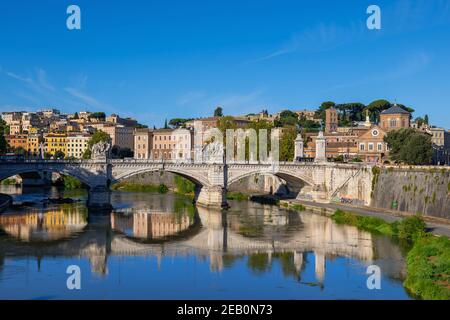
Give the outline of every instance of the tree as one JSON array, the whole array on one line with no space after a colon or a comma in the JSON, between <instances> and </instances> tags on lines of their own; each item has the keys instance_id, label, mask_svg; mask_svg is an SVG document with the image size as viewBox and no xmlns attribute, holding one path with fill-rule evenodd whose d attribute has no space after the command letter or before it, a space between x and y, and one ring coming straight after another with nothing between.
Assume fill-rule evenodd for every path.
<instances>
[{"instance_id":1,"label":"tree","mask_svg":"<svg viewBox=\"0 0 450 320\"><path fill-rule=\"evenodd\" d=\"M381 112L388 109L392 106L390 102L381 98L370 103L367 107L367 108L372 116L371 115L371 120L375 122L379 122L379 116Z\"/></svg>"},{"instance_id":2,"label":"tree","mask_svg":"<svg viewBox=\"0 0 450 320\"><path fill-rule=\"evenodd\" d=\"M320 128L320 124L317 122L312 120L306 119L306 117L304 115L300 117L298 121L299 126L302 128L302 132L306 133L309 132L318 132Z\"/></svg>"},{"instance_id":3,"label":"tree","mask_svg":"<svg viewBox=\"0 0 450 320\"><path fill-rule=\"evenodd\" d=\"M192 120L192 119L174 118L169 121L169 125L175 128L185 127L186 122Z\"/></svg>"},{"instance_id":4,"label":"tree","mask_svg":"<svg viewBox=\"0 0 450 320\"><path fill-rule=\"evenodd\" d=\"M65 157L65 153L63 151L59 150L55 152L54 157L55 159L59 160L63 160Z\"/></svg>"},{"instance_id":5,"label":"tree","mask_svg":"<svg viewBox=\"0 0 450 320\"><path fill-rule=\"evenodd\" d=\"M217 107L214 112L214 117L223 117L223 111L222 107Z\"/></svg>"},{"instance_id":6,"label":"tree","mask_svg":"<svg viewBox=\"0 0 450 320\"><path fill-rule=\"evenodd\" d=\"M347 103L336 105L336 109L340 111L339 121L339 125L342 126L348 126L352 124L353 122L357 121L361 121L365 120L365 115L364 111L367 107L362 103L358 102L354 102L352 103Z\"/></svg>"},{"instance_id":7,"label":"tree","mask_svg":"<svg viewBox=\"0 0 450 320\"><path fill-rule=\"evenodd\" d=\"M106 117L106 114L103 112L95 112L89 115L89 119L97 119L101 121L105 121Z\"/></svg>"},{"instance_id":8,"label":"tree","mask_svg":"<svg viewBox=\"0 0 450 320\"><path fill-rule=\"evenodd\" d=\"M415 121L420 128L425 122L423 118L421 117L417 117L415 120Z\"/></svg>"},{"instance_id":9,"label":"tree","mask_svg":"<svg viewBox=\"0 0 450 320\"><path fill-rule=\"evenodd\" d=\"M279 117L280 118L275 121L275 126L278 127L296 126L298 123L298 116L296 113L289 110L285 110L280 113Z\"/></svg>"},{"instance_id":10,"label":"tree","mask_svg":"<svg viewBox=\"0 0 450 320\"><path fill-rule=\"evenodd\" d=\"M0 119L0 153L6 153L8 148L8 146L5 136L9 131L9 129L6 123L3 119Z\"/></svg>"},{"instance_id":11,"label":"tree","mask_svg":"<svg viewBox=\"0 0 450 320\"><path fill-rule=\"evenodd\" d=\"M134 156L134 152L129 148L120 148L120 147L116 145L112 147L111 153L114 158L124 159L125 158L131 158Z\"/></svg>"},{"instance_id":12,"label":"tree","mask_svg":"<svg viewBox=\"0 0 450 320\"><path fill-rule=\"evenodd\" d=\"M79 116L77 112L75 112L74 115L73 119L79 119Z\"/></svg>"},{"instance_id":13,"label":"tree","mask_svg":"<svg viewBox=\"0 0 450 320\"><path fill-rule=\"evenodd\" d=\"M139 129L144 129L149 128L147 127L149 126L145 125L139 123L135 125L134 128Z\"/></svg>"},{"instance_id":14,"label":"tree","mask_svg":"<svg viewBox=\"0 0 450 320\"><path fill-rule=\"evenodd\" d=\"M217 127L224 135L225 136L227 128L228 129L237 129L238 127L235 122L234 117L230 116L226 116L220 118L217 123Z\"/></svg>"},{"instance_id":15,"label":"tree","mask_svg":"<svg viewBox=\"0 0 450 320\"><path fill-rule=\"evenodd\" d=\"M164 129L169 129L168 123L166 118L165 120L164 127Z\"/></svg>"},{"instance_id":16,"label":"tree","mask_svg":"<svg viewBox=\"0 0 450 320\"><path fill-rule=\"evenodd\" d=\"M389 101L382 99L381 99L373 101L367 107L372 116L372 121L377 122L379 122L379 116L383 111L388 109L394 105L389 102ZM401 104L397 104L397 106L411 113L412 114L415 110L406 106Z\"/></svg>"},{"instance_id":17,"label":"tree","mask_svg":"<svg viewBox=\"0 0 450 320\"><path fill-rule=\"evenodd\" d=\"M280 161L292 161L294 157L294 149L295 147L294 142L297 136L297 132L296 128L292 127L284 130L280 140L279 153L280 151Z\"/></svg>"},{"instance_id":18,"label":"tree","mask_svg":"<svg viewBox=\"0 0 450 320\"><path fill-rule=\"evenodd\" d=\"M83 159L90 159L91 157L91 150L93 146L94 145L100 142L109 142L111 141L111 137L106 133L102 131L96 131L92 136L88 143L87 148L84 153L83 155Z\"/></svg>"},{"instance_id":19,"label":"tree","mask_svg":"<svg viewBox=\"0 0 450 320\"><path fill-rule=\"evenodd\" d=\"M19 155L25 155L26 153L25 149L21 147L19 147L14 150L14 154Z\"/></svg>"},{"instance_id":20,"label":"tree","mask_svg":"<svg viewBox=\"0 0 450 320\"><path fill-rule=\"evenodd\" d=\"M427 125L429 125L429 117L427 113L424 118L424 123Z\"/></svg>"},{"instance_id":21,"label":"tree","mask_svg":"<svg viewBox=\"0 0 450 320\"><path fill-rule=\"evenodd\" d=\"M392 160L404 162L413 165L423 165L430 164L432 159L433 151L431 139L431 136L425 133L420 132L410 128L402 128L402 129L389 132L384 139L390 149L390 156Z\"/></svg>"},{"instance_id":22,"label":"tree","mask_svg":"<svg viewBox=\"0 0 450 320\"><path fill-rule=\"evenodd\" d=\"M327 102L323 102L316 112L314 117L317 119L321 119L321 120L325 121L325 110L329 109L330 108L335 107L336 104L334 102L330 101L325 101Z\"/></svg>"}]
</instances>

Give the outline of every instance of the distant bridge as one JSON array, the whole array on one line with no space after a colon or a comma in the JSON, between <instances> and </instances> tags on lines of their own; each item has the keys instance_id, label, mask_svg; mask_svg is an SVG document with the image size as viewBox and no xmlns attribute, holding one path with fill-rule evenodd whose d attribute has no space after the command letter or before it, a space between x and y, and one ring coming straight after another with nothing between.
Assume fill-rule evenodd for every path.
<instances>
[{"instance_id":1,"label":"distant bridge","mask_svg":"<svg viewBox=\"0 0 450 320\"><path fill-rule=\"evenodd\" d=\"M258 174L276 176L291 184L300 187L299 197L307 195L309 199L319 202L328 202L333 197L341 195L364 201L367 205L370 200L372 173L370 165L362 164L341 164L325 162L285 162L275 163L253 162L211 163L198 163L191 161L130 160L29 160L12 162L8 161L0 162L0 180L16 175L27 174L35 172L44 175L53 172L75 177L89 187L89 196L88 205L93 208L103 208L110 207L110 197L109 186L114 183L141 173L161 171L175 173L192 181L196 184L195 200L198 204L214 207L227 207L226 192L228 186L246 177Z\"/></svg>"}]
</instances>

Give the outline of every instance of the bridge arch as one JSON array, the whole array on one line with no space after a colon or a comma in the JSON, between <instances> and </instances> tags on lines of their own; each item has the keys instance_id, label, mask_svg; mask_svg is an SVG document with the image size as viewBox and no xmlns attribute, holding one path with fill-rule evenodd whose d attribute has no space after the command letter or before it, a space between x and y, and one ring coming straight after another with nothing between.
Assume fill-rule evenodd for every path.
<instances>
[{"instance_id":1,"label":"bridge arch","mask_svg":"<svg viewBox=\"0 0 450 320\"><path fill-rule=\"evenodd\" d=\"M297 193L301 191L305 187L313 187L314 183L313 179L306 174L297 172L295 173L281 168L274 172L270 170L264 170L258 169L242 171L241 170L236 174L231 173L231 179L230 177L227 184L229 188L230 187L246 178L259 175L261 176L276 177L282 179L286 184L290 192Z\"/></svg>"},{"instance_id":2,"label":"bridge arch","mask_svg":"<svg viewBox=\"0 0 450 320\"><path fill-rule=\"evenodd\" d=\"M195 175L191 172L180 169L174 167L172 168L141 168L133 170L128 170L114 175L113 171L113 176L111 180L111 184L117 183L125 179L141 174L155 172L166 172L176 174L192 182L197 186L203 187L204 186L209 186L210 184L207 178L199 175Z\"/></svg>"},{"instance_id":3,"label":"bridge arch","mask_svg":"<svg viewBox=\"0 0 450 320\"><path fill-rule=\"evenodd\" d=\"M58 168L46 167L42 169L30 168L13 168L7 171L0 171L0 181L17 175L29 174L31 173L48 172L57 173L75 178L79 180L84 184L90 188L92 188L92 181L89 177L93 174L91 172L87 173L79 169L73 170L64 167Z\"/></svg>"}]
</instances>

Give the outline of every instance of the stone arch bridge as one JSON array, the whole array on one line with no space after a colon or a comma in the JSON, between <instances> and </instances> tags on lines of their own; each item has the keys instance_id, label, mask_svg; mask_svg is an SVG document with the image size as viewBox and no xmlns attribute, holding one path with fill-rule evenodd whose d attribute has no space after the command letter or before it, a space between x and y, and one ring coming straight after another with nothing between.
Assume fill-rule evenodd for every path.
<instances>
[{"instance_id":1,"label":"stone arch bridge","mask_svg":"<svg viewBox=\"0 0 450 320\"><path fill-rule=\"evenodd\" d=\"M42 173L55 172L77 178L89 187L89 194L88 205L93 208L110 208L110 198L109 185L140 173L162 171L174 173L193 181L196 185L195 200L197 204L214 207L227 207L226 192L228 186L246 177L258 174L276 176L289 183L300 187L299 198L320 202L329 202L332 198L342 196L360 200L369 205L370 199L372 176L371 166L363 164L342 164L323 162L249 163L208 163L144 160L29 160L13 162L9 161L0 162L0 180L16 175L34 172Z\"/></svg>"}]
</instances>

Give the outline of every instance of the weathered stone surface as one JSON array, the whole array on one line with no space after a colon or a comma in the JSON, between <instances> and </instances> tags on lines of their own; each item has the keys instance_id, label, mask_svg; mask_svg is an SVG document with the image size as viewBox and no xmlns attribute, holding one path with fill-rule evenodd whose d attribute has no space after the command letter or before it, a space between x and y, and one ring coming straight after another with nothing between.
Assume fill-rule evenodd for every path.
<instances>
[{"instance_id":1,"label":"weathered stone surface","mask_svg":"<svg viewBox=\"0 0 450 320\"><path fill-rule=\"evenodd\" d=\"M441 169L437 168L433 170L415 168L391 169L382 169L378 177L378 180L375 186L371 205L378 208L391 209L395 209L396 206L398 210L419 214L425 214L431 216L450 219L450 170Z\"/></svg>"}]
</instances>

